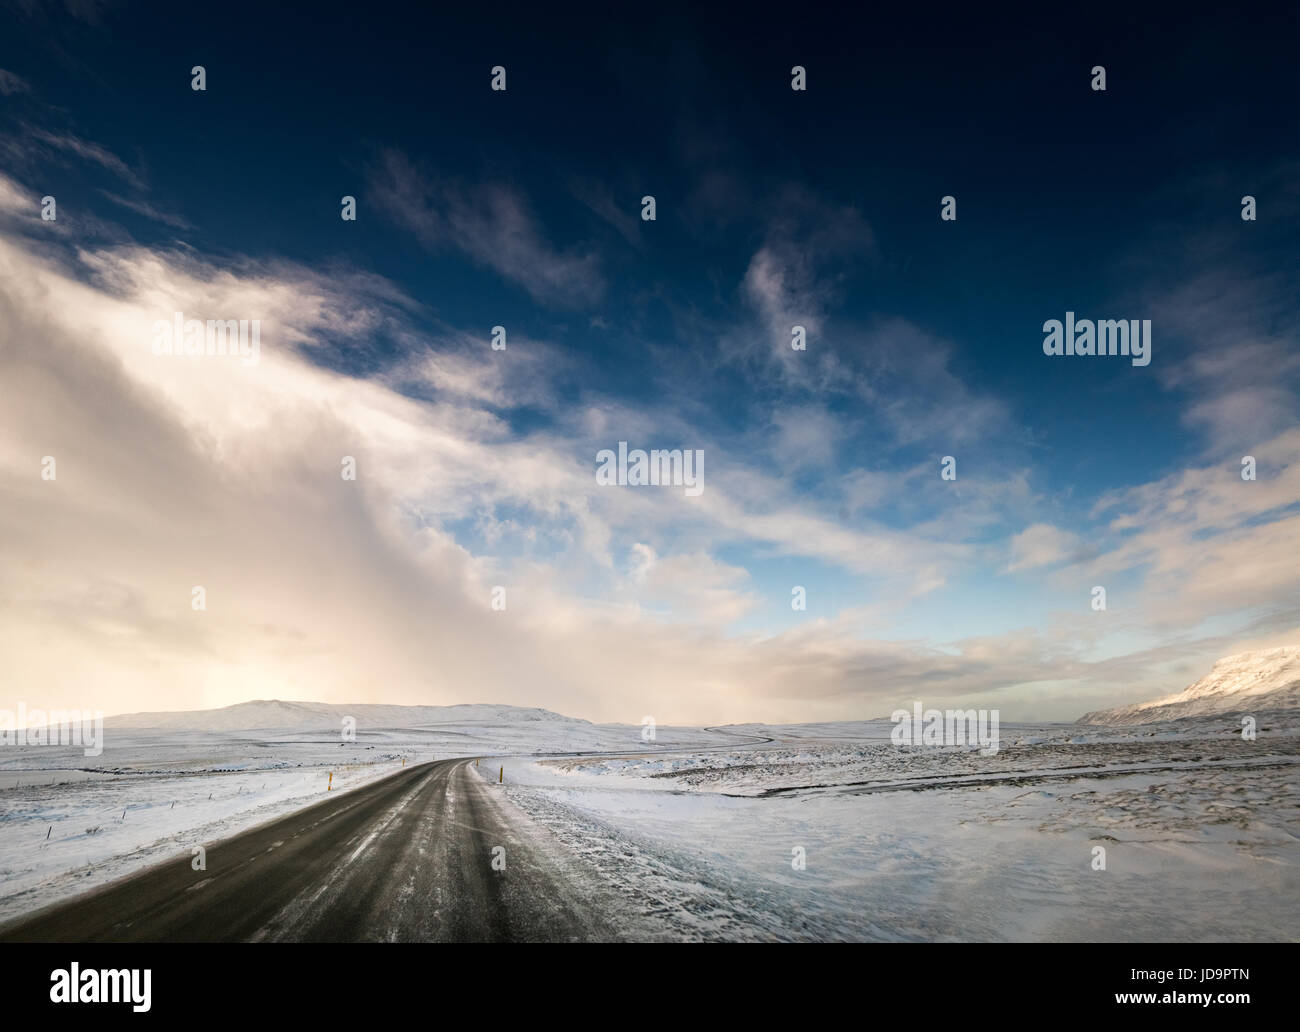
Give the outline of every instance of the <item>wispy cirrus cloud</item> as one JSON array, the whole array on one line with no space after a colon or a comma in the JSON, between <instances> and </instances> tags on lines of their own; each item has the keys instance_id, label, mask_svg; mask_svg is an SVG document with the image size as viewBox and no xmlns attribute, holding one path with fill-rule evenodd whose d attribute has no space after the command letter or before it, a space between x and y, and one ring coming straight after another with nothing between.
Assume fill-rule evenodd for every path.
<instances>
[{"instance_id":1,"label":"wispy cirrus cloud","mask_svg":"<svg viewBox=\"0 0 1300 1032\"><path fill-rule=\"evenodd\" d=\"M874 261L878 252L873 231L856 207L834 207L814 198L806 189L791 186L782 191L762 208L772 215L763 243L751 258L743 280L744 293L770 335L766 346L788 366L795 364L797 356L791 357L791 326L804 324L814 336L821 330L827 311L840 294L848 261Z\"/></svg>"},{"instance_id":2,"label":"wispy cirrus cloud","mask_svg":"<svg viewBox=\"0 0 1300 1032\"><path fill-rule=\"evenodd\" d=\"M0 68L0 95L9 96L31 92L31 85L25 79L13 72Z\"/></svg>"},{"instance_id":3,"label":"wispy cirrus cloud","mask_svg":"<svg viewBox=\"0 0 1300 1032\"><path fill-rule=\"evenodd\" d=\"M613 190L607 185L594 182L583 181L572 184L571 189L577 199L608 224L628 243L639 250L643 248L644 242L638 230L638 218L632 213L639 210L639 197L631 193L621 204Z\"/></svg>"},{"instance_id":4,"label":"wispy cirrus cloud","mask_svg":"<svg viewBox=\"0 0 1300 1032\"><path fill-rule=\"evenodd\" d=\"M144 217L180 230L187 230L193 228L192 224L180 216L163 211L145 201L126 198L110 191L101 189L99 193L114 203Z\"/></svg>"},{"instance_id":5,"label":"wispy cirrus cloud","mask_svg":"<svg viewBox=\"0 0 1300 1032\"><path fill-rule=\"evenodd\" d=\"M424 175L401 153L386 150L369 175L369 191L384 212L399 225L409 227L426 247L433 249L456 249L525 289L534 299L544 304L568 307L595 303L605 291L598 255L590 249L559 250L548 243L540 225L521 193L503 184L464 184Z\"/></svg>"},{"instance_id":6,"label":"wispy cirrus cloud","mask_svg":"<svg viewBox=\"0 0 1300 1032\"><path fill-rule=\"evenodd\" d=\"M137 189L144 189L144 181L127 163L107 148L95 142L86 140L67 131L54 131L38 127L27 127L28 138L55 150L98 165L122 179Z\"/></svg>"},{"instance_id":7,"label":"wispy cirrus cloud","mask_svg":"<svg viewBox=\"0 0 1300 1032\"><path fill-rule=\"evenodd\" d=\"M1157 372L1166 388L1184 391L1192 398L1184 413L1184 422L1202 432L1207 445L1219 455L1268 439L1295 423L1300 396L1300 351L1295 347L1294 319L1300 310L1293 292L1296 279L1292 271L1282 270L1249 276L1230 267L1221 266L1197 273L1156 297L1150 308L1164 338L1179 343L1176 359L1159 364Z\"/></svg>"}]
</instances>

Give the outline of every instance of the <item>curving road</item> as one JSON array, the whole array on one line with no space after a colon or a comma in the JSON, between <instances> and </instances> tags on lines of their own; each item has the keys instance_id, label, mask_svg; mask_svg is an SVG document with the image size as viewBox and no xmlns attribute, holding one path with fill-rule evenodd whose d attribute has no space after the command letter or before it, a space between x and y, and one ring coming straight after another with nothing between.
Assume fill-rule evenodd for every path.
<instances>
[{"instance_id":1,"label":"curving road","mask_svg":"<svg viewBox=\"0 0 1300 1032\"><path fill-rule=\"evenodd\" d=\"M31 915L0 929L0 941L118 942L225 941L400 941L611 940L619 937L598 906L560 871L551 853L529 842L517 819L513 824L490 786L471 769L472 760L457 759L419 765L208 846L205 871L194 871L187 855ZM493 869L494 848L504 847L504 870Z\"/></svg>"}]
</instances>

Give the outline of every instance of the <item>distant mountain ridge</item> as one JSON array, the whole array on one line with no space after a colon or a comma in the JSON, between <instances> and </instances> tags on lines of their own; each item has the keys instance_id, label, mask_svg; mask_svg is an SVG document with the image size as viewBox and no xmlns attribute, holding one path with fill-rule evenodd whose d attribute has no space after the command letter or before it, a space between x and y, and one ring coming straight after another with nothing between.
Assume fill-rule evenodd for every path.
<instances>
[{"instance_id":1,"label":"distant mountain ridge","mask_svg":"<svg viewBox=\"0 0 1300 1032\"><path fill-rule=\"evenodd\" d=\"M1290 646L1242 653L1222 658L1216 662L1209 674L1182 691L1165 697L1120 708L1090 712L1079 718L1078 723L1111 725L1148 723L1202 715L1260 710L1300 708L1300 647Z\"/></svg>"},{"instance_id":2,"label":"distant mountain ridge","mask_svg":"<svg viewBox=\"0 0 1300 1032\"><path fill-rule=\"evenodd\" d=\"M200 731L244 731L272 729L315 730L339 730L345 717L355 718L357 728L405 728L444 723L489 723L535 721L588 724L585 720L565 716L542 708L489 704L466 704L442 706L416 706L373 704L341 704L272 700L255 700L215 709L180 711L146 712L118 715L105 719L104 726L110 728L193 730Z\"/></svg>"}]
</instances>

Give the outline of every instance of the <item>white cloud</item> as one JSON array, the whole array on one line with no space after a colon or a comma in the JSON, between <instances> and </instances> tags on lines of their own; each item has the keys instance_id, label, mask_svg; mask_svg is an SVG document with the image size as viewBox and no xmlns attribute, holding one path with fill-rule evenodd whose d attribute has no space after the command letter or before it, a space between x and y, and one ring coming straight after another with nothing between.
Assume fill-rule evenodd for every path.
<instances>
[{"instance_id":1,"label":"white cloud","mask_svg":"<svg viewBox=\"0 0 1300 1032\"><path fill-rule=\"evenodd\" d=\"M1004 569L1008 572L1034 569L1058 564L1077 557L1082 543L1077 535L1050 525L1041 523L1032 525L1013 536L1010 542L1010 560Z\"/></svg>"},{"instance_id":2,"label":"white cloud","mask_svg":"<svg viewBox=\"0 0 1300 1032\"><path fill-rule=\"evenodd\" d=\"M973 543L941 518L905 531L860 518L851 527L762 463L766 454L701 435L675 408L632 407L593 397L566 408L535 387L552 425L520 435L496 412L546 369L525 347L499 354L463 336L421 341L412 300L378 277L248 260L218 266L191 251L88 246L71 255L46 240L0 232L0 485L7 503L0 511L1 696L121 711L225 704L259 696L402 702L497 701L546 706L601 720L656 715L663 723L836 718L886 714L902 699L998 698L1012 714L1070 716L1033 686L1045 677L1094 687L1150 669L1151 657L1103 663L1086 659L1096 624L1077 616L1045 631L1016 630L946 643L865 636L861 610L810 617L780 634L728 634L724 628L770 601L743 566L719 558L730 545L760 554L805 557L872 579L891 605L935 592L994 550L1015 565L1062 553L1070 539L1039 530L1004 547ZM1120 543L1096 560L1113 568L1149 567L1153 618L1204 614L1297 596L1297 519L1286 511L1300 496L1300 440L1291 434L1261 446L1262 480L1242 485L1232 468L1206 466L1110 497L1103 508ZM621 439L704 447L709 457L705 494L597 487L592 476L595 450ZM154 357L151 323L177 309L197 318L260 318L264 329L259 364ZM383 332L411 344L411 361L366 380L312 362L314 350L342 336L360 343ZM977 523L1002 491L1029 499L1028 485L983 483L978 477L958 481ZM881 494L866 472L855 481L864 505ZM507 611L490 610L490 587L508 586ZM192 586L207 588L207 612L190 610ZM43 455L58 460L57 481L40 480ZM357 458L357 481L340 479L342 456ZM0 177L0 199L29 193ZM401 393L416 381L434 396ZM935 474L907 482L941 486Z\"/></svg>"},{"instance_id":3,"label":"white cloud","mask_svg":"<svg viewBox=\"0 0 1300 1032\"><path fill-rule=\"evenodd\" d=\"M0 481L9 500L0 519L0 557L9 605L0 644L8 658L3 694L33 693L117 710L225 703L256 696L451 702L475 695L610 718L657 711L667 720L712 720L750 705L774 718L834 690L832 669L782 685L758 658L788 647L767 638L753 649L716 631L755 604L743 570L681 547L657 557L643 581L644 598L590 597L575 589L620 528L641 527L662 536L695 523L700 540L757 537L790 550L876 558L898 574L904 545L840 530L786 502L756 517L712 483L694 514L665 493L604 490L595 485L590 458L575 457L567 437L513 437L463 389L451 401L424 401L314 365L304 355L318 337L373 330L399 295L356 277L335 281L293 266L249 262L217 269L190 252L123 247L81 251L74 266L39 242L0 238L0 304L6 341L0 371L14 399L0 414ZM263 326L260 363L153 356L151 324L176 310L198 318L258 318ZM567 534L567 548L517 560L467 550L447 523L511 509L526 509L531 532ZM778 483L760 476L745 485L750 502L776 501ZM505 614L489 609L489 588L503 572L510 590ZM57 480L39 479L43 455L57 457ZM358 481L341 480L340 459L356 457ZM189 609L194 585L207 591L207 611ZM776 670L799 667L794 639Z\"/></svg>"}]
</instances>

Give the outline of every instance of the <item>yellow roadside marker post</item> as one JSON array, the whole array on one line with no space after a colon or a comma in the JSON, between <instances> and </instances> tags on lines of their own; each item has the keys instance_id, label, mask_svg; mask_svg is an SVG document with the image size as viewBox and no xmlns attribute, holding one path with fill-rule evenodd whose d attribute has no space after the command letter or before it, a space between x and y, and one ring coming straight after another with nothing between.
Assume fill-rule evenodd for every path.
<instances>
[{"instance_id":1,"label":"yellow roadside marker post","mask_svg":"<svg viewBox=\"0 0 1300 1032\"><path fill-rule=\"evenodd\" d=\"M499 783L503 783L503 778L504 770L503 765L500 770Z\"/></svg>"},{"instance_id":2,"label":"yellow roadside marker post","mask_svg":"<svg viewBox=\"0 0 1300 1032\"><path fill-rule=\"evenodd\" d=\"M329 781L327 785L327 791L331 790L332 786L332 780L333 774L331 771L329 774Z\"/></svg>"}]
</instances>

